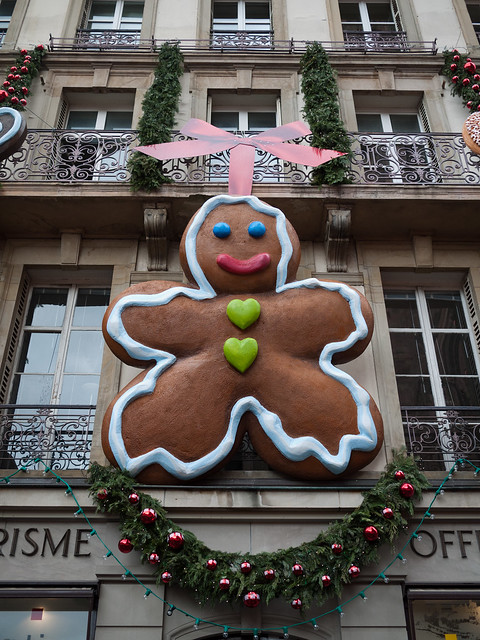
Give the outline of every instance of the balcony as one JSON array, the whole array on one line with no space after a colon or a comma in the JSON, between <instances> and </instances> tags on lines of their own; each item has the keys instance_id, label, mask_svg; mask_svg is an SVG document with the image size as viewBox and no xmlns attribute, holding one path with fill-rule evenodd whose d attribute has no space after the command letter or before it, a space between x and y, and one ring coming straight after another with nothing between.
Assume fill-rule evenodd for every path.
<instances>
[{"instance_id":1,"label":"balcony","mask_svg":"<svg viewBox=\"0 0 480 640\"><path fill-rule=\"evenodd\" d=\"M480 186L480 157L466 148L460 133L404 134L351 133L352 153L349 176L353 184L378 186L387 185L451 185ZM0 182L57 182L61 183L112 182L122 183L130 180L127 165L128 156L139 142L136 131L99 131L47 130L29 130L23 147L0 165ZM176 183L189 184L224 183L228 181L229 153L224 152L212 156L167 161L163 163L164 173ZM288 185L309 185L311 174L310 168L281 161L268 153L257 150L254 183L274 183ZM177 132L172 140L180 140L185 138ZM309 143L309 138L301 138L296 143ZM236 132L244 137L256 132Z\"/></svg>"},{"instance_id":2,"label":"balcony","mask_svg":"<svg viewBox=\"0 0 480 640\"><path fill-rule=\"evenodd\" d=\"M74 38L60 38L50 35L49 44L49 51L85 51L123 51L143 53L157 51L163 43L177 44L183 53L201 52L224 53L239 53L253 51L257 53L276 53L303 54L313 41L297 40L275 40L273 32L268 31L262 32L212 32L210 39L198 40L194 39L172 40L155 39L152 35L150 39L140 39L138 32L117 31L113 30L103 31L94 31L80 29ZM437 51L436 41L407 41L405 32L358 32L348 32L343 41L330 41L321 43L327 52L376 53L427 54L436 55Z\"/></svg>"},{"instance_id":3,"label":"balcony","mask_svg":"<svg viewBox=\"0 0 480 640\"><path fill-rule=\"evenodd\" d=\"M0 405L0 469L15 469L39 457L54 470L85 470L89 465L91 443L95 413L95 405L45 405L41 406L25 405Z\"/></svg>"},{"instance_id":4,"label":"balcony","mask_svg":"<svg viewBox=\"0 0 480 640\"><path fill-rule=\"evenodd\" d=\"M450 468L459 458L467 458L475 464L480 467L480 407L475 406L469 407L449 406L451 407L402 407L402 418L407 450L415 456L419 461L420 468L429 471L443 471Z\"/></svg>"}]
</instances>

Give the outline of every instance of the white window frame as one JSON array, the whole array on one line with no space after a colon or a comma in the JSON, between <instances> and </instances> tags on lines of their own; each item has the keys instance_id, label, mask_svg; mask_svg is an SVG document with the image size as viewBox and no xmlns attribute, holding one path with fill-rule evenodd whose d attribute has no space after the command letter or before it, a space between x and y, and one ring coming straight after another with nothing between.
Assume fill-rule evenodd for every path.
<instances>
[{"instance_id":1,"label":"white window frame","mask_svg":"<svg viewBox=\"0 0 480 640\"><path fill-rule=\"evenodd\" d=\"M142 27L143 15L142 11L142 17L138 19L134 19L130 18L129 21L135 20L136 24L138 20L138 28L122 28L122 19L124 6L126 2L138 4L144 6L144 2L141 0L116 0L115 10L113 18L97 19L96 22L105 23L105 28L98 28L100 27L91 28L91 22L93 21L92 12L96 0L93 0L90 9L86 25L87 30L96 31L104 31L115 30L140 32Z\"/></svg>"},{"instance_id":2,"label":"white window frame","mask_svg":"<svg viewBox=\"0 0 480 640\"><path fill-rule=\"evenodd\" d=\"M396 31L400 30L397 23L396 16L395 7L393 6L391 1L385 0L360 0L356 3L359 7L360 17L363 32L364 31L372 31L376 30L372 28L372 24L374 25L377 23L372 23L368 10L368 4L389 4L391 12L392 18L392 24L393 26L392 31ZM343 4L342 0L340 0L340 4ZM345 4L348 0L345 0Z\"/></svg>"},{"instance_id":3,"label":"white window frame","mask_svg":"<svg viewBox=\"0 0 480 640\"><path fill-rule=\"evenodd\" d=\"M480 42L480 21L478 22L474 22L469 9L469 5L474 6L475 6L480 9L480 2L473 2L469 1L471 2L466 2L466 8L471 21L472 26L474 30L478 41Z\"/></svg>"},{"instance_id":4,"label":"white window frame","mask_svg":"<svg viewBox=\"0 0 480 640\"><path fill-rule=\"evenodd\" d=\"M225 18L219 19L212 18L212 31L231 32L244 31L248 32L267 31L271 31L271 7L270 2L263 0L220 0L224 2L232 3L237 5L237 19L229 19ZM246 18L246 4L255 2L269 5L269 19L250 19ZM214 0L213 5L216 4Z\"/></svg>"},{"instance_id":5,"label":"white window frame","mask_svg":"<svg viewBox=\"0 0 480 640\"><path fill-rule=\"evenodd\" d=\"M16 7L16 3L13 4L11 15L4 14L4 15L0 14L0 48L3 43L11 21L13 13ZM0 0L0 10L4 3Z\"/></svg>"}]
</instances>

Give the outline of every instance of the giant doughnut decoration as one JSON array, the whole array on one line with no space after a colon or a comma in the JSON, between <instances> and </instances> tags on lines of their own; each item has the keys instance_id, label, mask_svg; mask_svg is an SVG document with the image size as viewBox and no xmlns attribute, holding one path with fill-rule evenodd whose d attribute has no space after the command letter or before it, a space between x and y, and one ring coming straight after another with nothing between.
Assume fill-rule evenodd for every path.
<instances>
[{"instance_id":1,"label":"giant doughnut decoration","mask_svg":"<svg viewBox=\"0 0 480 640\"><path fill-rule=\"evenodd\" d=\"M465 144L475 153L480 155L480 112L476 112L468 116L462 128L462 134Z\"/></svg>"},{"instance_id":2,"label":"giant doughnut decoration","mask_svg":"<svg viewBox=\"0 0 480 640\"><path fill-rule=\"evenodd\" d=\"M104 451L111 462L147 483L178 483L200 478L222 467L231 458L247 430L256 452L276 471L304 479L328 479L360 469L375 458L383 441L382 417L370 395L349 375L336 366L356 358L369 344L373 327L372 311L363 295L345 284L315 279L294 280L300 260L299 238L281 211L251 196L222 195L210 198L192 218L181 240L180 258L190 286L163 281L150 281L130 287L112 302L104 318L104 336L111 351L125 363L145 369L116 396L105 415L102 436Z\"/></svg>"}]
</instances>

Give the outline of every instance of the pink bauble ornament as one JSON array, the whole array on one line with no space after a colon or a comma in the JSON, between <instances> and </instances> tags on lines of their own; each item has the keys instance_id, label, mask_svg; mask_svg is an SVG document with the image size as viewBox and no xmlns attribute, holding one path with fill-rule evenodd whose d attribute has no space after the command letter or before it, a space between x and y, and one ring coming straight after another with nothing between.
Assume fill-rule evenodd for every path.
<instances>
[{"instance_id":1,"label":"pink bauble ornament","mask_svg":"<svg viewBox=\"0 0 480 640\"><path fill-rule=\"evenodd\" d=\"M388 520L393 518L394 517L394 513L393 511L390 507L386 507L382 510L382 514L384 518Z\"/></svg>"},{"instance_id":2,"label":"pink bauble ornament","mask_svg":"<svg viewBox=\"0 0 480 640\"><path fill-rule=\"evenodd\" d=\"M146 508L144 509L143 509L140 515L140 519L143 524L152 524L156 521L157 517L157 514L154 509L150 508Z\"/></svg>"},{"instance_id":3,"label":"pink bauble ornament","mask_svg":"<svg viewBox=\"0 0 480 640\"><path fill-rule=\"evenodd\" d=\"M292 570L292 571L295 576L299 576L303 575L303 566L297 563L293 565Z\"/></svg>"},{"instance_id":4,"label":"pink bauble ornament","mask_svg":"<svg viewBox=\"0 0 480 640\"><path fill-rule=\"evenodd\" d=\"M249 608L256 608L260 603L260 595L253 591L249 591L244 597L243 602L244 600L244 605Z\"/></svg>"},{"instance_id":5,"label":"pink bauble ornament","mask_svg":"<svg viewBox=\"0 0 480 640\"><path fill-rule=\"evenodd\" d=\"M216 570L217 566L217 561L214 559L208 559L206 563L206 568L211 571L212 571Z\"/></svg>"},{"instance_id":6,"label":"pink bauble ornament","mask_svg":"<svg viewBox=\"0 0 480 640\"><path fill-rule=\"evenodd\" d=\"M468 101L466 104L467 108L471 109L473 107L473 103L472 101Z\"/></svg>"},{"instance_id":7,"label":"pink bauble ornament","mask_svg":"<svg viewBox=\"0 0 480 640\"><path fill-rule=\"evenodd\" d=\"M240 570L243 574L247 574L251 572L252 568L251 563L247 561L243 561L240 565Z\"/></svg>"},{"instance_id":8,"label":"pink bauble ornament","mask_svg":"<svg viewBox=\"0 0 480 640\"><path fill-rule=\"evenodd\" d=\"M331 584L331 580L330 576L326 574L321 577L322 585L325 587L329 586Z\"/></svg>"},{"instance_id":9,"label":"pink bauble ornament","mask_svg":"<svg viewBox=\"0 0 480 640\"><path fill-rule=\"evenodd\" d=\"M161 575L161 579L164 584L169 584L167 583L171 582L173 576L172 575L169 571L163 571Z\"/></svg>"},{"instance_id":10,"label":"pink bauble ornament","mask_svg":"<svg viewBox=\"0 0 480 640\"><path fill-rule=\"evenodd\" d=\"M267 569L263 571L263 575L265 579L265 580L270 581L274 580L276 575L275 572L275 570L271 569Z\"/></svg>"},{"instance_id":11,"label":"pink bauble ornament","mask_svg":"<svg viewBox=\"0 0 480 640\"><path fill-rule=\"evenodd\" d=\"M181 532L171 532L167 537L167 543L170 548L174 550L178 550L182 548L184 544L184 538Z\"/></svg>"},{"instance_id":12,"label":"pink bauble ornament","mask_svg":"<svg viewBox=\"0 0 480 640\"><path fill-rule=\"evenodd\" d=\"M478 93L480 89L480 86L477 84L473 84L471 88L472 88L472 90Z\"/></svg>"},{"instance_id":13,"label":"pink bauble ornament","mask_svg":"<svg viewBox=\"0 0 480 640\"><path fill-rule=\"evenodd\" d=\"M292 608L298 610L302 608L303 604L301 599L300 598L296 598L292 600L291 605Z\"/></svg>"},{"instance_id":14,"label":"pink bauble ornament","mask_svg":"<svg viewBox=\"0 0 480 640\"><path fill-rule=\"evenodd\" d=\"M135 505L139 503L140 499L139 495L135 492L133 492L128 496L128 500L130 504Z\"/></svg>"},{"instance_id":15,"label":"pink bauble ornament","mask_svg":"<svg viewBox=\"0 0 480 640\"><path fill-rule=\"evenodd\" d=\"M127 538L122 538L118 543L118 549L123 553L128 553L132 551L133 549L133 543Z\"/></svg>"},{"instance_id":16,"label":"pink bauble ornament","mask_svg":"<svg viewBox=\"0 0 480 640\"><path fill-rule=\"evenodd\" d=\"M351 565L348 570L350 577L354 578L358 577L360 573L360 569L359 567L355 565Z\"/></svg>"},{"instance_id":17,"label":"pink bauble ornament","mask_svg":"<svg viewBox=\"0 0 480 640\"><path fill-rule=\"evenodd\" d=\"M3 82L3 86L4 88L8 88L10 86L10 82L7 80Z\"/></svg>"},{"instance_id":18,"label":"pink bauble ornament","mask_svg":"<svg viewBox=\"0 0 480 640\"><path fill-rule=\"evenodd\" d=\"M343 548L341 544L337 543L335 543L331 545L331 547L333 554L338 555L339 555L343 552Z\"/></svg>"},{"instance_id":19,"label":"pink bauble ornament","mask_svg":"<svg viewBox=\"0 0 480 640\"><path fill-rule=\"evenodd\" d=\"M401 470L397 470L396 472L395 470L394 476L396 480L404 480L405 478L405 473Z\"/></svg>"},{"instance_id":20,"label":"pink bauble ornament","mask_svg":"<svg viewBox=\"0 0 480 640\"><path fill-rule=\"evenodd\" d=\"M2 102L8 97L8 93L2 90L1 92L0 90L0 102Z\"/></svg>"},{"instance_id":21,"label":"pink bauble ornament","mask_svg":"<svg viewBox=\"0 0 480 640\"><path fill-rule=\"evenodd\" d=\"M373 526L366 526L364 530L364 535L365 539L369 542L373 542L378 540L379 536L378 530Z\"/></svg>"},{"instance_id":22,"label":"pink bauble ornament","mask_svg":"<svg viewBox=\"0 0 480 640\"><path fill-rule=\"evenodd\" d=\"M102 501L106 499L108 497L108 493L107 489L103 488L101 488L97 493L97 499Z\"/></svg>"},{"instance_id":23,"label":"pink bauble ornament","mask_svg":"<svg viewBox=\"0 0 480 640\"><path fill-rule=\"evenodd\" d=\"M230 580L227 578L221 578L219 582L219 586L220 590L225 591L229 589L230 585Z\"/></svg>"},{"instance_id":24,"label":"pink bauble ornament","mask_svg":"<svg viewBox=\"0 0 480 640\"><path fill-rule=\"evenodd\" d=\"M149 554L148 559L149 563L153 565L154 565L158 564L160 560L160 555L155 552L153 552Z\"/></svg>"},{"instance_id":25,"label":"pink bauble ornament","mask_svg":"<svg viewBox=\"0 0 480 640\"><path fill-rule=\"evenodd\" d=\"M451 64L450 66L450 70L453 72L455 72L457 69L457 65L455 64Z\"/></svg>"},{"instance_id":26,"label":"pink bauble ornament","mask_svg":"<svg viewBox=\"0 0 480 640\"><path fill-rule=\"evenodd\" d=\"M26 55L25 58L25 62L30 62L31 60L32 59L30 55Z\"/></svg>"},{"instance_id":27,"label":"pink bauble ornament","mask_svg":"<svg viewBox=\"0 0 480 640\"><path fill-rule=\"evenodd\" d=\"M414 494L415 490L412 484L406 482L401 485L399 489L401 495L405 498L411 498Z\"/></svg>"},{"instance_id":28,"label":"pink bauble ornament","mask_svg":"<svg viewBox=\"0 0 480 640\"><path fill-rule=\"evenodd\" d=\"M43 46L45 45L40 44L35 47L35 49L38 51L43 51L45 47Z\"/></svg>"},{"instance_id":29,"label":"pink bauble ornament","mask_svg":"<svg viewBox=\"0 0 480 640\"><path fill-rule=\"evenodd\" d=\"M14 80L16 81L20 79L20 75L19 74L15 74L14 76Z\"/></svg>"}]
</instances>

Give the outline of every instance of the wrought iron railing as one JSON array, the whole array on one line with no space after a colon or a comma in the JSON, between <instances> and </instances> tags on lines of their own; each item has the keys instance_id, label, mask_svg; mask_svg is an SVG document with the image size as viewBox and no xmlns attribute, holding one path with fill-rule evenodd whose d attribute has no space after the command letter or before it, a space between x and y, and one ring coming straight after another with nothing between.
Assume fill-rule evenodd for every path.
<instances>
[{"instance_id":1,"label":"wrought iron railing","mask_svg":"<svg viewBox=\"0 0 480 640\"><path fill-rule=\"evenodd\" d=\"M443 470L448 469L460 458L467 458L480 466L480 407L450 406L452 407L402 407L403 426L408 451L418 458L420 466L425 470Z\"/></svg>"},{"instance_id":2,"label":"wrought iron railing","mask_svg":"<svg viewBox=\"0 0 480 640\"><path fill-rule=\"evenodd\" d=\"M122 50L136 52L155 51L164 43L177 43L183 53L203 51L216 53L223 52L233 53L253 50L257 53L270 53L275 52L297 54L302 54L313 41L299 40L275 40L273 32L212 32L210 39L185 39L171 40L150 38L141 40L137 31L135 38L132 34L129 41L126 31L98 31L78 30L75 38L60 38L50 35L49 50L54 51ZM397 38L396 45L393 35L388 42L386 35L382 46L381 41L377 38L378 46L372 46L373 39L367 40L363 34L371 32L352 32L352 38L339 41L325 41L321 43L327 52L394 53L425 53L435 55L437 51L436 41L407 41L405 37ZM403 32L391 32L398 35Z\"/></svg>"},{"instance_id":3,"label":"wrought iron railing","mask_svg":"<svg viewBox=\"0 0 480 640\"><path fill-rule=\"evenodd\" d=\"M384 31L380 32L366 31L344 31L345 48L349 51L376 52L408 52L413 46L413 48L420 43L411 43L407 41L407 35L405 31Z\"/></svg>"},{"instance_id":4,"label":"wrought iron railing","mask_svg":"<svg viewBox=\"0 0 480 640\"><path fill-rule=\"evenodd\" d=\"M95 405L45 405L41 406L23 405L0 405L0 469L15 469L36 458L46 461L51 468L57 470L82 470L87 468L89 463L92 436L95 413Z\"/></svg>"},{"instance_id":5,"label":"wrought iron railing","mask_svg":"<svg viewBox=\"0 0 480 640\"><path fill-rule=\"evenodd\" d=\"M480 157L467 149L460 134L450 133L394 134L350 133L352 152L348 174L352 183L362 185L480 185ZM133 149L139 143L136 131L30 130L21 149L0 165L0 182L19 181L33 182L52 181L67 183L104 181L109 182L126 182L130 176L127 167L127 160ZM175 182L193 184L228 181L229 152L225 151L212 156L170 160L163 163L163 172ZM285 162L266 152L257 149L254 176L254 183L273 183L290 185L310 183L312 170L307 167ZM310 137L297 139L296 143L310 143ZM173 140L186 139L178 132L173 135ZM257 132L237 132L245 137Z\"/></svg>"}]
</instances>

